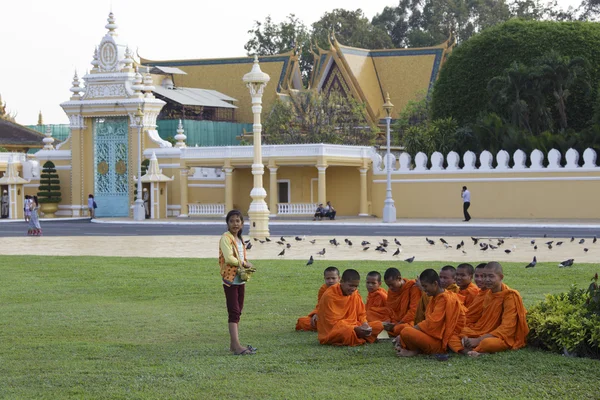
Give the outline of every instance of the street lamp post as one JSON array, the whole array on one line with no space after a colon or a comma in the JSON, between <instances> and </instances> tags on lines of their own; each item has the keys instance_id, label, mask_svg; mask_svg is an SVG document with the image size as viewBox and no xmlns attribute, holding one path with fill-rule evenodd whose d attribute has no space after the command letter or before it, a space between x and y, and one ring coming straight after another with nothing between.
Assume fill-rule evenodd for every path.
<instances>
[{"instance_id":1,"label":"street lamp post","mask_svg":"<svg viewBox=\"0 0 600 400\"><path fill-rule=\"evenodd\" d=\"M249 235L252 237L269 237L269 210L265 200L266 196L266 192L263 186L263 182L264 166L262 162L261 133L262 127L261 123L262 97L266 85L270 79L269 75L261 71L259 64L258 57L255 56L253 65L251 71L243 76L243 81L249 89L252 99L252 110L254 118L253 129L253 162L252 166L253 182L253 188L250 194L252 201L248 213L250 220L250 228Z\"/></svg>"},{"instance_id":2,"label":"street lamp post","mask_svg":"<svg viewBox=\"0 0 600 400\"><path fill-rule=\"evenodd\" d=\"M386 197L384 202L383 215L383 223L391 223L396 221L396 209L392 195L391 180L391 171L392 167L390 159L390 130L391 114L393 106L389 97L389 93L386 93L386 102L382 105L386 112L386 137L387 141L386 162L387 178Z\"/></svg>"},{"instance_id":3,"label":"street lamp post","mask_svg":"<svg viewBox=\"0 0 600 400\"><path fill-rule=\"evenodd\" d=\"M145 220L145 213L144 204L142 198L142 184L141 175L142 149L141 133L143 125L143 113L139 105L137 110L133 116L133 121L131 125L132 128L137 128L138 132L138 153L137 164L138 168L137 179L137 193L133 211L133 217L135 221L140 221Z\"/></svg>"}]
</instances>

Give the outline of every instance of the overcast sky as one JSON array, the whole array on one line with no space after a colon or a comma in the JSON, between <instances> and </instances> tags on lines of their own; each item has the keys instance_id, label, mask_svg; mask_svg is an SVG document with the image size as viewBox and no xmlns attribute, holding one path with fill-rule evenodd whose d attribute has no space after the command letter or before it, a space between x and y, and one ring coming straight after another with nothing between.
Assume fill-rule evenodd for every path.
<instances>
[{"instance_id":1,"label":"overcast sky","mask_svg":"<svg viewBox=\"0 0 600 400\"><path fill-rule=\"evenodd\" d=\"M308 26L319 19L323 13L337 8L354 9L361 8L369 19L385 7L397 5L398 0L302 0L298 1L236 0L223 1L189 0L146 0L142 1L122 0L54 0L3 0L1 8L0 37L2 41L0 53L0 94L9 111L17 113L17 122L27 125L37 123L38 111L42 111L45 124L69 123L59 104L69 99L73 73L76 68L81 78L90 66L94 49L100 42L106 31L104 27L111 7L116 19L119 36L133 49L137 48L141 56L151 59L215 58L245 56L244 45L249 38L248 31L256 20L262 21L269 14L276 23L292 12ZM577 5L580 0L558 0L561 5Z\"/></svg>"}]
</instances>

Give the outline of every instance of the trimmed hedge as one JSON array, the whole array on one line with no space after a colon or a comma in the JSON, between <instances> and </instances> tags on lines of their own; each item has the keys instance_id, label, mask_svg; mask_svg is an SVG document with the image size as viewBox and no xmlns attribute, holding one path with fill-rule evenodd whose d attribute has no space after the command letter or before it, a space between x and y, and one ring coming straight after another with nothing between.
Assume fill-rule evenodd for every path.
<instances>
[{"instance_id":1,"label":"trimmed hedge","mask_svg":"<svg viewBox=\"0 0 600 400\"><path fill-rule=\"evenodd\" d=\"M59 182L59 177L56 173L56 169L54 163L48 160L43 166L42 172L40 176L40 182L39 191L37 195L39 204L58 203L62 200L61 197Z\"/></svg>"},{"instance_id":2,"label":"trimmed hedge","mask_svg":"<svg viewBox=\"0 0 600 400\"><path fill-rule=\"evenodd\" d=\"M487 110L490 98L487 89L487 84L493 77L498 76L515 61L528 65L536 58L553 49L565 56L573 57L580 56L586 58L591 65L589 82L592 88L597 88L600 80L600 24L592 22L564 22L511 20L477 34L458 46L450 55L440 72L439 78L434 85L431 107L433 119L453 117L460 126L474 122L479 114ZM576 88L568 101L568 113L569 127L578 130L583 129L592 116L594 100L598 94L594 92L587 99L582 90Z\"/></svg>"}]
</instances>

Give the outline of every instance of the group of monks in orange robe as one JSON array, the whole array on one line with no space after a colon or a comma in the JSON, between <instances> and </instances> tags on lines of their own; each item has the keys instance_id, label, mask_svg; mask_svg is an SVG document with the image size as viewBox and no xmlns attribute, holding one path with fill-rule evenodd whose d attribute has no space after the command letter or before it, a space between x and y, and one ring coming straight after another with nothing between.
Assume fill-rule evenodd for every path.
<instances>
[{"instance_id":1,"label":"group of monks in orange robe","mask_svg":"<svg viewBox=\"0 0 600 400\"><path fill-rule=\"evenodd\" d=\"M365 280L368 294L366 307L359 293L360 275L355 269L346 269L341 277L337 268L329 267L324 271L325 284L320 288L316 307L309 315L298 319L296 330L317 331L320 344L352 346L375 342L379 334L384 330L393 337L398 356L406 357L421 354L445 354L449 351L474 357L485 354L524 347L529 330L526 320L526 311L519 293L504 284L502 266L497 262L480 264L475 268L469 264L461 264L456 268L447 265L438 272L432 269L424 270L416 280L402 278L400 271L394 267L385 270L384 281L389 290L381 288L381 274L375 271L369 272Z\"/></svg>"}]
</instances>

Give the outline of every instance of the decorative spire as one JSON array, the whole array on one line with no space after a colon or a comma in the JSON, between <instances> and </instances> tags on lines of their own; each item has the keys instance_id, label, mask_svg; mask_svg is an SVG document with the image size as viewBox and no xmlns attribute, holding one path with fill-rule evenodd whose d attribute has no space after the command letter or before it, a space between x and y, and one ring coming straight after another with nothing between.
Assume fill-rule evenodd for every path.
<instances>
[{"instance_id":1,"label":"decorative spire","mask_svg":"<svg viewBox=\"0 0 600 400\"><path fill-rule=\"evenodd\" d=\"M43 148L45 150L54 150L54 146L52 144L55 140L52 136L52 130L51 125L47 125L45 134L45 138L43 139L43 143L45 144Z\"/></svg>"},{"instance_id":2,"label":"decorative spire","mask_svg":"<svg viewBox=\"0 0 600 400\"><path fill-rule=\"evenodd\" d=\"M133 67L132 65L134 61L132 58L132 54L128 46L127 46L125 51L124 58L122 61L124 65L122 72L133 72Z\"/></svg>"},{"instance_id":3,"label":"decorative spire","mask_svg":"<svg viewBox=\"0 0 600 400\"><path fill-rule=\"evenodd\" d=\"M162 173L162 172L159 168L158 161L155 152L153 152L150 161L146 175L158 175Z\"/></svg>"},{"instance_id":4,"label":"decorative spire","mask_svg":"<svg viewBox=\"0 0 600 400\"><path fill-rule=\"evenodd\" d=\"M174 139L178 141L177 142L174 147L178 148L182 148L187 147L185 141L187 137L184 133L184 131L181 119L180 118L177 133L174 137Z\"/></svg>"},{"instance_id":5,"label":"decorative spire","mask_svg":"<svg viewBox=\"0 0 600 400\"><path fill-rule=\"evenodd\" d=\"M144 90L143 82L143 78L139 71L138 67L136 67L135 70L135 75L132 87L131 87L134 92L134 96L137 97L143 97L143 96L142 90Z\"/></svg>"},{"instance_id":6,"label":"decorative spire","mask_svg":"<svg viewBox=\"0 0 600 400\"><path fill-rule=\"evenodd\" d=\"M104 27L109 30L108 35L110 35L114 37L118 35L116 31L117 27L119 26L115 23L116 21L114 15L111 10L107 19L108 23Z\"/></svg>"},{"instance_id":7,"label":"decorative spire","mask_svg":"<svg viewBox=\"0 0 600 400\"><path fill-rule=\"evenodd\" d=\"M11 155L8 160L7 165L7 170L4 174L0 179L0 184L6 185L17 184L24 184L29 182L29 181L20 177L18 172L17 165L15 161L15 156Z\"/></svg>"},{"instance_id":8,"label":"decorative spire","mask_svg":"<svg viewBox=\"0 0 600 400\"><path fill-rule=\"evenodd\" d=\"M93 58L92 62L91 63L93 67L91 71L92 73L97 72L98 72L99 61L98 56L98 47L96 47L94 51Z\"/></svg>"},{"instance_id":9,"label":"decorative spire","mask_svg":"<svg viewBox=\"0 0 600 400\"><path fill-rule=\"evenodd\" d=\"M72 84L73 85L70 89L70 91L74 94L71 96L71 100L80 100L81 96L80 91L81 93L84 89L80 87L80 83L76 70L75 70L73 79ZM41 117L41 113L40 111L40 115Z\"/></svg>"},{"instance_id":10,"label":"decorative spire","mask_svg":"<svg viewBox=\"0 0 600 400\"><path fill-rule=\"evenodd\" d=\"M153 85L153 83L151 75L147 72L144 76L143 82L144 86L145 97L148 98L152 98L154 97L152 93L152 92L155 88Z\"/></svg>"},{"instance_id":11,"label":"decorative spire","mask_svg":"<svg viewBox=\"0 0 600 400\"><path fill-rule=\"evenodd\" d=\"M43 125L43 118L41 110L39 112L37 125L39 126Z\"/></svg>"}]
</instances>

